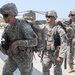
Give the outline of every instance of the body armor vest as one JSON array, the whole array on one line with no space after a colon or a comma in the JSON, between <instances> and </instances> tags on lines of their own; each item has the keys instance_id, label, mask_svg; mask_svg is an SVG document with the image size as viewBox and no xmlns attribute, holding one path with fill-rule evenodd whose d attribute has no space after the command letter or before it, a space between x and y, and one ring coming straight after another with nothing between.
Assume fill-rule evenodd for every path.
<instances>
[{"instance_id":1,"label":"body armor vest","mask_svg":"<svg viewBox=\"0 0 75 75\"><path fill-rule=\"evenodd\" d=\"M56 25L55 27L49 28L47 28L46 33L46 46L47 48L45 49L50 50L52 51L56 49L55 48L61 44L60 37L60 36L57 30L57 29Z\"/></svg>"}]
</instances>

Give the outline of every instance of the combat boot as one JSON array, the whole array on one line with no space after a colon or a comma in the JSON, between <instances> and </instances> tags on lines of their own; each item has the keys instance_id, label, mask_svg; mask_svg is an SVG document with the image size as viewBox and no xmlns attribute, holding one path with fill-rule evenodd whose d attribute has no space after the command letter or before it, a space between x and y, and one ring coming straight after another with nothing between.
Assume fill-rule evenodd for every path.
<instances>
[{"instance_id":1,"label":"combat boot","mask_svg":"<svg viewBox=\"0 0 75 75\"><path fill-rule=\"evenodd\" d=\"M73 64L71 64L69 70L68 68L68 73L71 73L73 70Z\"/></svg>"}]
</instances>

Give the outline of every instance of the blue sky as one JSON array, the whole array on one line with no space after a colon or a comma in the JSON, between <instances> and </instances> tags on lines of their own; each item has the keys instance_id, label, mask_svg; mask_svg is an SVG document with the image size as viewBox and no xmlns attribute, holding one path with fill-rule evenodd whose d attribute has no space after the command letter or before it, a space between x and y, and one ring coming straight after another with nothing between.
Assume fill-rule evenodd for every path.
<instances>
[{"instance_id":1,"label":"blue sky","mask_svg":"<svg viewBox=\"0 0 75 75\"><path fill-rule=\"evenodd\" d=\"M55 10L57 13L59 18L60 17L69 18L67 17L70 10L75 9L75 0L0 0L0 6L1 8L4 4L13 2L14 3L15 3L17 7L19 12L24 11L30 10L39 11L44 11L44 12L48 10ZM45 16L40 14L36 14L36 18L37 20L41 20L45 19ZM19 13L19 15L23 15L25 13L23 12L24 13ZM16 16L21 18L23 16Z\"/></svg>"}]
</instances>

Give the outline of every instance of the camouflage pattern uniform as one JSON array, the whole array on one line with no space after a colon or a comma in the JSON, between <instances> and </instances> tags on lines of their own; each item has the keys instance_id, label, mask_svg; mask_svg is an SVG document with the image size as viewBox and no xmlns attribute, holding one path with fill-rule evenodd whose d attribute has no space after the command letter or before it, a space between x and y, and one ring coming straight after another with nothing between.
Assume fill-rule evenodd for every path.
<instances>
[{"instance_id":1,"label":"camouflage pattern uniform","mask_svg":"<svg viewBox=\"0 0 75 75\"><path fill-rule=\"evenodd\" d=\"M72 44L72 40L75 36L73 36L70 41L69 43L70 47L70 51L68 53L68 63L70 68L68 72L72 72L73 66L73 58L75 57L74 53L75 55L75 49L73 45ZM70 11L68 17L69 15L69 17L71 20L74 14L75 16L75 10L71 10L73 11ZM72 20L71 28L72 27L74 31L74 35L75 33L75 21Z\"/></svg>"},{"instance_id":2,"label":"camouflage pattern uniform","mask_svg":"<svg viewBox=\"0 0 75 75\"><path fill-rule=\"evenodd\" d=\"M54 70L54 75L62 75L62 71L61 66L63 62L63 61L59 63L59 61L58 63L56 59L59 57L60 57L64 58L66 53L67 43L66 38L66 34L64 30L62 29L60 25L56 25L50 26L46 24L45 26L46 26L44 29L45 34L44 38L45 36L45 40L46 42L45 43L46 47L43 53L43 58L42 62L43 70L43 75L50 75L50 67L51 69L53 63L54 68L53 66ZM55 48L54 44L54 40L53 35L55 31L58 31L59 34L61 39L61 44L59 49L59 46ZM46 15L51 16L55 16L53 17L57 18L57 15L55 11L48 11Z\"/></svg>"},{"instance_id":3,"label":"camouflage pattern uniform","mask_svg":"<svg viewBox=\"0 0 75 75\"><path fill-rule=\"evenodd\" d=\"M12 51L8 49L7 51L3 49L2 50L3 53L7 55L8 55L8 59L7 59L3 68L3 72L2 75L13 75L13 73L18 67L21 73L21 75L31 75L32 74L33 64L32 59L33 61L33 46L34 48L37 44L37 36L36 35L29 24L22 20L20 20L16 19L16 21L14 25L7 25L4 31L4 34L6 32L9 36L11 41L13 42L16 41L18 46L14 51ZM18 14L17 9L15 5L16 4L10 3L9 3L5 5L1 8L1 11L0 9L1 14L5 14L8 13L10 15L17 16L17 12ZM2 35L5 36L5 34Z\"/></svg>"},{"instance_id":4,"label":"camouflage pattern uniform","mask_svg":"<svg viewBox=\"0 0 75 75\"><path fill-rule=\"evenodd\" d=\"M38 38L37 41L38 39L38 44L34 50L35 54L36 53L39 51L40 51L44 50L45 46L44 41L44 36L43 38L44 34L43 36L44 32L43 30L44 26L42 25L41 24L41 23L35 19L36 17L36 15L34 11L30 11L28 12L23 15L23 19L28 23L30 24L36 34L37 34Z\"/></svg>"}]
</instances>

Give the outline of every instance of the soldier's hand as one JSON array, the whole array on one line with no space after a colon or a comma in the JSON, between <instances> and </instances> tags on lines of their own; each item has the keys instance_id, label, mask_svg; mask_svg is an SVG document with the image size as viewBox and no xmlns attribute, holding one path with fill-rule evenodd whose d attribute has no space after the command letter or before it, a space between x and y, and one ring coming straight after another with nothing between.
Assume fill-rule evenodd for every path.
<instances>
[{"instance_id":1,"label":"soldier's hand","mask_svg":"<svg viewBox=\"0 0 75 75\"><path fill-rule=\"evenodd\" d=\"M36 53L38 53L38 57L40 57L41 59L42 55L42 52L40 51L38 52Z\"/></svg>"},{"instance_id":2,"label":"soldier's hand","mask_svg":"<svg viewBox=\"0 0 75 75\"><path fill-rule=\"evenodd\" d=\"M10 50L13 51L17 48L17 42L13 42L10 47Z\"/></svg>"},{"instance_id":3,"label":"soldier's hand","mask_svg":"<svg viewBox=\"0 0 75 75\"><path fill-rule=\"evenodd\" d=\"M75 45L75 38L73 38L72 41L72 45Z\"/></svg>"},{"instance_id":4,"label":"soldier's hand","mask_svg":"<svg viewBox=\"0 0 75 75\"><path fill-rule=\"evenodd\" d=\"M57 60L57 62L61 63L63 60L63 58L59 57L55 60Z\"/></svg>"}]
</instances>

